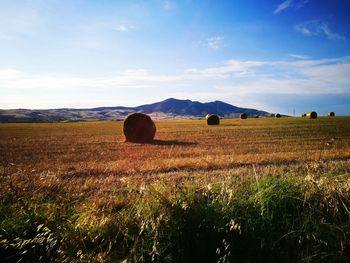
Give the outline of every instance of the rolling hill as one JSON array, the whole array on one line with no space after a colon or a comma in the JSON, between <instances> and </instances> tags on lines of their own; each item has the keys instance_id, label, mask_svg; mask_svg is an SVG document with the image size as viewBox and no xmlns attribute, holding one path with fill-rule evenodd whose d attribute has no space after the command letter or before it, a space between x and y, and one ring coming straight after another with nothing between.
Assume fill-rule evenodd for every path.
<instances>
[{"instance_id":1,"label":"rolling hill","mask_svg":"<svg viewBox=\"0 0 350 263\"><path fill-rule=\"evenodd\" d=\"M42 110L24 109L18 109L0 110L0 122L43 122L66 121L81 121L104 120L120 120L126 118L124 117L133 112L142 112L150 115L156 119L189 119L202 118L207 114L213 113L225 118L237 118L241 113L245 113L250 117L257 117L255 116L269 117L274 115L265 111L253 109L237 107L221 101L218 101L203 103L196 101L169 98L169 99L151 104L143 105L135 107L124 107L120 106L114 107L102 107L86 109L63 108L59 109L46 109Z\"/></svg>"}]
</instances>

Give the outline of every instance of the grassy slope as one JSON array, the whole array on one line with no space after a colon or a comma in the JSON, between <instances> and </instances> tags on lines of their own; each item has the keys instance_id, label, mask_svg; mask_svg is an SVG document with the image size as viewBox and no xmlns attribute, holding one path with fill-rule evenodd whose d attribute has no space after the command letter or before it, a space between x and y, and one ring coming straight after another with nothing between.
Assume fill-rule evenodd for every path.
<instances>
[{"instance_id":1,"label":"grassy slope","mask_svg":"<svg viewBox=\"0 0 350 263\"><path fill-rule=\"evenodd\" d=\"M350 144L350 117L338 117L313 120L301 118L223 120L220 126L206 126L203 121L157 121L157 140L152 144L132 144L123 142L122 122L103 122L28 124L0 124L1 205L0 252L4 253L9 261L23 258L35 261L41 256L43 261L47 260L118 261L124 259L131 261L190 262L195 260L203 262L228 262L235 261L252 262L293 261L297 260L347 262L349 254Z\"/></svg>"}]
</instances>

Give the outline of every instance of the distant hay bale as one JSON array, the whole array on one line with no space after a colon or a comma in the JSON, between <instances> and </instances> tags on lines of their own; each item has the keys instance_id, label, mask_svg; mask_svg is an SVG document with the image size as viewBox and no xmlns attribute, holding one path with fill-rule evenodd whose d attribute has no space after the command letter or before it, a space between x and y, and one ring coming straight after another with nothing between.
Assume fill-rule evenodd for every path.
<instances>
[{"instance_id":1,"label":"distant hay bale","mask_svg":"<svg viewBox=\"0 0 350 263\"><path fill-rule=\"evenodd\" d=\"M276 118L281 118L281 114L278 113L276 114L275 115Z\"/></svg>"},{"instance_id":2,"label":"distant hay bale","mask_svg":"<svg viewBox=\"0 0 350 263\"><path fill-rule=\"evenodd\" d=\"M326 114L330 117L334 117L335 115L335 113L333 112L328 112L328 114Z\"/></svg>"},{"instance_id":3,"label":"distant hay bale","mask_svg":"<svg viewBox=\"0 0 350 263\"><path fill-rule=\"evenodd\" d=\"M306 114L302 114L301 117L306 117Z\"/></svg>"},{"instance_id":4,"label":"distant hay bale","mask_svg":"<svg viewBox=\"0 0 350 263\"><path fill-rule=\"evenodd\" d=\"M241 115L240 113L240 118L243 119L247 119L247 114L243 113Z\"/></svg>"},{"instance_id":5,"label":"distant hay bale","mask_svg":"<svg viewBox=\"0 0 350 263\"><path fill-rule=\"evenodd\" d=\"M317 117L317 113L313 111L312 112L308 112L306 115L308 118L312 119L316 119Z\"/></svg>"},{"instance_id":6,"label":"distant hay bale","mask_svg":"<svg viewBox=\"0 0 350 263\"><path fill-rule=\"evenodd\" d=\"M210 114L206 115L207 126L208 125L219 125L220 123L220 119L217 115L213 114Z\"/></svg>"},{"instance_id":7,"label":"distant hay bale","mask_svg":"<svg viewBox=\"0 0 350 263\"><path fill-rule=\"evenodd\" d=\"M153 141L156 131L156 127L154 123L151 118L147 115L140 113L134 113L129 115L128 115L124 121L123 131L127 142L133 142L142 143L149 142Z\"/></svg>"}]
</instances>

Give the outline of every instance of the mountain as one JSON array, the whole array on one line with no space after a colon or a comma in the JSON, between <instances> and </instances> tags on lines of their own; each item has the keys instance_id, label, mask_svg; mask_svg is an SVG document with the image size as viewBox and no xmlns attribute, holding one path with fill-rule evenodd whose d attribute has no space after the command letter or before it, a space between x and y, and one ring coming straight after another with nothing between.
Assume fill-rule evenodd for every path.
<instances>
[{"instance_id":1,"label":"mountain","mask_svg":"<svg viewBox=\"0 0 350 263\"><path fill-rule=\"evenodd\" d=\"M201 103L196 101L186 100L181 100L170 98L163 101L151 104L139 106L134 108L140 111L149 114L156 112L160 112L173 114L178 115L189 115L193 116L202 117L208 114L217 114L223 117L238 117L241 113L245 113L249 116L271 116L271 113L263 111L253 109L245 108L240 108L221 101L217 101L205 103Z\"/></svg>"},{"instance_id":2,"label":"mountain","mask_svg":"<svg viewBox=\"0 0 350 263\"><path fill-rule=\"evenodd\" d=\"M267 112L254 109L244 108L237 107L221 101L217 101L205 103L197 102L199 101L182 100L170 98L163 101L135 107L124 107L120 106L116 107L102 107L86 109L74 109L68 108L54 109L38 110L22 109L0 110L0 122L42 122L65 121L79 121L102 120L122 120L129 114L133 112L142 112L148 114L157 119L185 119L202 118L207 114L217 114L222 117L229 118L237 118L241 113L245 113L251 117L261 116L262 117L269 117L274 115Z\"/></svg>"}]
</instances>

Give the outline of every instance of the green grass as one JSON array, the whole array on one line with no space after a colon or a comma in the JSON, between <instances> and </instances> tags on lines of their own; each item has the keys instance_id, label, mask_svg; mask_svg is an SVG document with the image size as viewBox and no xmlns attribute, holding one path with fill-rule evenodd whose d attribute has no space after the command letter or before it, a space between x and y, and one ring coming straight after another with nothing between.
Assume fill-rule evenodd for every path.
<instances>
[{"instance_id":1,"label":"green grass","mask_svg":"<svg viewBox=\"0 0 350 263\"><path fill-rule=\"evenodd\" d=\"M140 187L131 185L126 192L116 191L103 198L90 201L73 210L63 203L45 203L43 199L38 206L31 201L21 206L2 203L1 210L6 212L1 221L1 252L4 261L16 261L22 258L33 262L62 261L120 262L212 262L347 262L349 258L350 226L349 222L350 194L350 181L343 176L328 177L296 177L274 178L264 177L246 179L233 177L215 182L208 180L182 180L171 186L162 182L155 183Z\"/></svg>"}]
</instances>

